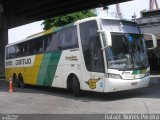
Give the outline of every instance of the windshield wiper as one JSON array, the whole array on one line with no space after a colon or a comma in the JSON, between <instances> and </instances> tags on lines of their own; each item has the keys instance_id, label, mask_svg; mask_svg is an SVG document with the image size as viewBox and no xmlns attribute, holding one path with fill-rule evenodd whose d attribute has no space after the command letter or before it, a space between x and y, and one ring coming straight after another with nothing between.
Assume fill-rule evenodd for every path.
<instances>
[{"instance_id":1,"label":"windshield wiper","mask_svg":"<svg viewBox=\"0 0 160 120\"><path fill-rule=\"evenodd\" d=\"M136 54L132 56L136 56L136 58L137 58L139 62L142 66L144 69L145 66L140 59L137 53L131 44L130 47L131 45L132 55L133 53Z\"/></svg>"},{"instance_id":2,"label":"windshield wiper","mask_svg":"<svg viewBox=\"0 0 160 120\"><path fill-rule=\"evenodd\" d=\"M133 52L131 51L130 50L131 47L129 46L131 46L129 42L128 42L128 38L126 36L122 38L125 46L127 48L129 55L130 58L131 56L131 59L133 67L136 65L134 65L133 56ZM124 39L127 38L127 40ZM127 68L127 63L126 66ZM128 43L128 45L126 44Z\"/></svg>"},{"instance_id":3,"label":"windshield wiper","mask_svg":"<svg viewBox=\"0 0 160 120\"><path fill-rule=\"evenodd\" d=\"M135 56L136 56L139 62L142 66L144 69L145 66L142 62L137 54L137 52L135 52Z\"/></svg>"},{"instance_id":4,"label":"windshield wiper","mask_svg":"<svg viewBox=\"0 0 160 120\"><path fill-rule=\"evenodd\" d=\"M135 52L139 62L141 63L142 67L146 67L145 66L141 60L140 59L138 55L137 56L137 52ZM139 44L140 40L140 37L138 40L138 44L140 48L141 49L140 42ZM141 50L141 51L142 51L143 50Z\"/></svg>"}]
</instances>

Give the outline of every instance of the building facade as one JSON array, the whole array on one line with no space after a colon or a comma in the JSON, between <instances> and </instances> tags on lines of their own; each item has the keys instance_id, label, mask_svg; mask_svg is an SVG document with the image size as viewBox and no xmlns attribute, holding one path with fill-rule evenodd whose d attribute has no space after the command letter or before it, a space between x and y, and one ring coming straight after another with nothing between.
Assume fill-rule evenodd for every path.
<instances>
[{"instance_id":1,"label":"building facade","mask_svg":"<svg viewBox=\"0 0 160 120\"><path fill-rule=\"evenodd\" d=\"M144 11L141 11L141 17L137 19L136 20L139 25L142 32L143 33L151 33L155 35L156 35L157 39L157 48L153 50L148 50L148 57L151 70L151 73L154 74L160 74L160 9L156 10Z\"/></svg>"}]
</instances>

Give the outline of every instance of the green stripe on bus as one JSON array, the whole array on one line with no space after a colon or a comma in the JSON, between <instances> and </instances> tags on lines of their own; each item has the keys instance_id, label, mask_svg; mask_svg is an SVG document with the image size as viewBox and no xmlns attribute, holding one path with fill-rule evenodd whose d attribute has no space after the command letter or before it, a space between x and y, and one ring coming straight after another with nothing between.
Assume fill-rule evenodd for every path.
<instances>
[{"instance_id":1,"label":"green stripe on bus","mask_svg":"<svg viewBox=\"0 0 160 120\"><path fill-rule=\"evenodd\" d=\"M62 52L60 51L55 51L57 52L48 53L44 54L43 60L41 65L40 68L39 74L38 76L37 85L50 86L51 86L54 78L55 74L59 61L60 57Z\"/></svg>"},{"instance_id":2,"label":"green stripe on bus","mask_svg":"<svg viewBox=\"0 0 160 120\"><path fill-rule=\"evenodd\" d=\"M132 74L134 75L137 74L142 74L146 73L147 69L142 69L144 70L133 70Z\"/></svg>"}]
</instances>

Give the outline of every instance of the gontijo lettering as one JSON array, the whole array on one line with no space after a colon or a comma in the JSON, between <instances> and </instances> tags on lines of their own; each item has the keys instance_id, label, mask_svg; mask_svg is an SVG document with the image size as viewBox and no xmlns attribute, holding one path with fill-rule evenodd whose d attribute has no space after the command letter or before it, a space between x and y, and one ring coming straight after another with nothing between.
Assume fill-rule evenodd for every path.
<instances>
[{"instance_id":1,"label":"gontijo lettering","mask_svg":"<svg viewBox=\"0 0 160 120\"><path fill-rule=\"evenodd\" d=\"M20 59L15 61L15 64L18 65L31 64L31 58L26 58L28 59Z\"/></svg>"}]
</instances>

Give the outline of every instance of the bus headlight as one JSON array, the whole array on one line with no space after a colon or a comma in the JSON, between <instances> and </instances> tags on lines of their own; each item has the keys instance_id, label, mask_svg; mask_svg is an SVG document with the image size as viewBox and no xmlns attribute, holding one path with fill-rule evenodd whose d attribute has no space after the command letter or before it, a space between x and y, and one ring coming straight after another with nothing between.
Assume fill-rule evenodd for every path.
<instances>
[{"instance_id":1,"label":"bus headlight","mask_svg":"<svg viewBox=\"0 0 160 120\"><path fill-rule=\"evenodd\" d=\"M105 77L117 79L122 79L122 78L119 74L107 73L106 73Z\"/></svg>"}]
</instances>

